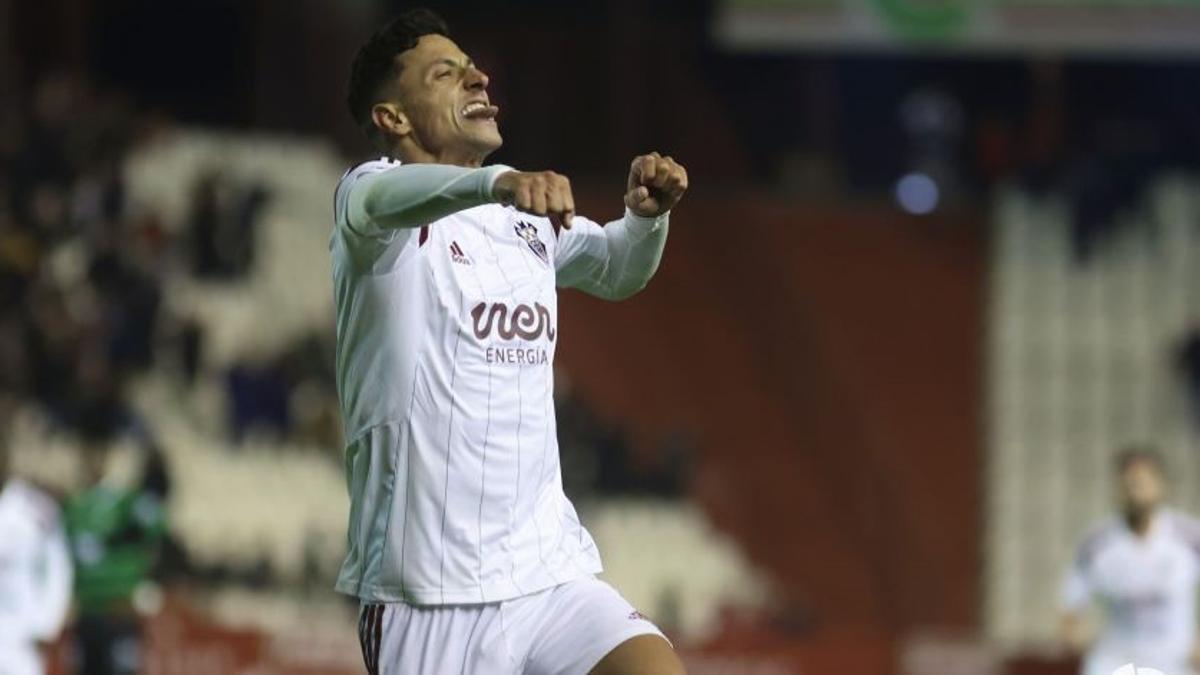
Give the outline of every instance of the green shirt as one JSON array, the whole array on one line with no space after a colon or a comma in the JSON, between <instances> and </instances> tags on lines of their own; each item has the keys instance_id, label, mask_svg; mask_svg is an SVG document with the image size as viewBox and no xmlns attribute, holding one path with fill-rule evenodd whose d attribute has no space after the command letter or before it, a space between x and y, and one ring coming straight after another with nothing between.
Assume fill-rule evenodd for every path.
<instances>
[{"instance_id":1,"label":"green shirt","mask_svg":"<svg viewBox=\"0 0 1200 675\"><path fill-rule=\"evenodd\" d=\"M75 563L75 590L80 609L85 613L103 612L108 608L129 603L137 586L149 578L157 558L160 543L166 528L165 517L161 502L152 494L100 485L69 498L64 509L64 517Z\"/></svg>"}]
</instances>

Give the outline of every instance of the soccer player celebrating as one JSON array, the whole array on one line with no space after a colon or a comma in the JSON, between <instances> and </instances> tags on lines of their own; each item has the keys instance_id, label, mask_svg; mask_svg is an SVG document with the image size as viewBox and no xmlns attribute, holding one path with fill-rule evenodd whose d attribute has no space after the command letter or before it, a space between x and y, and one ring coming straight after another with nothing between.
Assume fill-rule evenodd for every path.
<instances>
[{"instance_id":1,"label":"soccer player celebrating","mask_svg":"<svg viewBox=\"0 0 1200 675\"><path fill-rule=\"evenodd\" d=\"M355 56L347 101L356 120L385 156L348 170L336 189L331 253L337 317L337 373L347 441L345 460L351 501L347 556L336 588L361 600L359 632L369 673L540 673L683 673L681 662L657 628L595 574L601 571L600 555L562 489L552 395L557 325L556 287L571 287L614 301L642 290L659 265L667 235L668 213L687 189L687 172L670 158L653 153L633 159L624 197L625 217L603 226L577 215L568 179L550 171L524 172L482 162L501 145L496 106L488 99L488 78L449 37L445 22L427 10L413 10L378 31Z\"/></svg>"},{"instance_id":2,"label":"soccer player celebrating","mask_svg":"<svg viewBox=\"0 0 1200 675\"><path fill-rule=\"evenodd\" d=\"M1067 575L1062 594L1064 639L1073 650L1086 653L1083 675L1111 675L1127 663L1176 675L1193 672L1188 666L1200 665L1200 645L1197 641L1197 596L1200 580L1200 522L1164 506L1164 468L1162 459L1154 450L1133 447L1119 454L1117 464L1122 502L1122 513L1096 527L1084 540ZM1092 598L1098 600L1106 622L1102 633L1089 649L1083 616Z\"/></svg>"},{"instance_id":3,"label":"soccer player celebrating","mask_svg":"<svg viewBox=\"0 0 1200 675\"><path fill-rule=\"evenodd\" d=\"M44 652L58 637L63 627L71 597L72 571L70 555L57 504L48 496L28 483L8 474L8 448L0 437L0 673L7 675L39 675L45 672Z\"/></svg>"}]
</instances>

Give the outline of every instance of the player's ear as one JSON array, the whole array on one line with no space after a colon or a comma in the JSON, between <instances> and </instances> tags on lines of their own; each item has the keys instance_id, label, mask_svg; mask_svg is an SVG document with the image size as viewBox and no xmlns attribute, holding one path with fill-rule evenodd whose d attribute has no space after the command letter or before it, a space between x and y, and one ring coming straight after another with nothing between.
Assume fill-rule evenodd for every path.
<instances>
[{"instance_id":1,"label":"player's ear","mask_svg":"<svg viewBox=\"0 0 1200 675\"><path fill-rule=\"evenodd\" d=\"M380 102L373 106L371 112L373 123L386 136L404 137L411 132L411 125L406 115L396 103L386 102Z\"/></svg>"}]
</instances>

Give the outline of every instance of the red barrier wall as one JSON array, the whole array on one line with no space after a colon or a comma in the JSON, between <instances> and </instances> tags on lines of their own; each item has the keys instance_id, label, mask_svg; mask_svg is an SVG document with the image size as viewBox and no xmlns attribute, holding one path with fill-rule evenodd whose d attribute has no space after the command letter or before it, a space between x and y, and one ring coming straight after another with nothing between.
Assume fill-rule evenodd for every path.
<instances>
[{"instance_id":1,"label":"red barrier wall","mask_svg":"<svg viewBox=\"0 0 1200 675\"><path fill-rule=\"evenodd\" d=\"M624 303L610 304L572 292L561 299L559 364L607 416L628 421L643 449L670 429L696 429L702 438L694 493L717 524L737 537L753 559L775 577L782 595L826 627L877 628L896 634L918 625L977 627L980 580L981 355L984 252L978 219L960 214L924 219L906 218L885 205L844 208L815 206L759 193L722 194L696 189L674 215L665 264L646 292ZM612 216L614 198L580 200L597 219Z\"/></svg>"}]
</instances>

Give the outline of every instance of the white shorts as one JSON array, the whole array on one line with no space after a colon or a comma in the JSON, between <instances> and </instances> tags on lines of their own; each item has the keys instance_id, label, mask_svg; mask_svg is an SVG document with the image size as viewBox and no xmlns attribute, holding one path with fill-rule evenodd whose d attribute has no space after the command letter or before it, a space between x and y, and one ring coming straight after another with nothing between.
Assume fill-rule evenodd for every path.
<instances>
[{"instance_id":1,"label":"white shorts","mask_svg":"<svg viewBox=\"0 0 1200 675\"><path fill-rule=\"evenodd\" d=\"M589 575L527 596L494 603L467 605L422 606L399 603L364 603L360 610L359 635L368 675L585 675L618 645L638 635L664 635L609 585Z\"/></svg>"},{"instance_id":2,"label":"white shorts","mask_svg":"<svg viewBox=\"0 0 1200 675\"><path fill-rule=\"evenodd\" d=\"M1107 653L1103 650L1093 650L1084 661L1082 675L1116 675L1123 666L1132 662L1139 672L1143 669L1149 670L1153 669L1168 675L1195 675L1196 671L1187 664L1187 657L1182 657L1165 662L1142 659L1125 654L1117 654Z\"/></svg>"}]
</instances>

